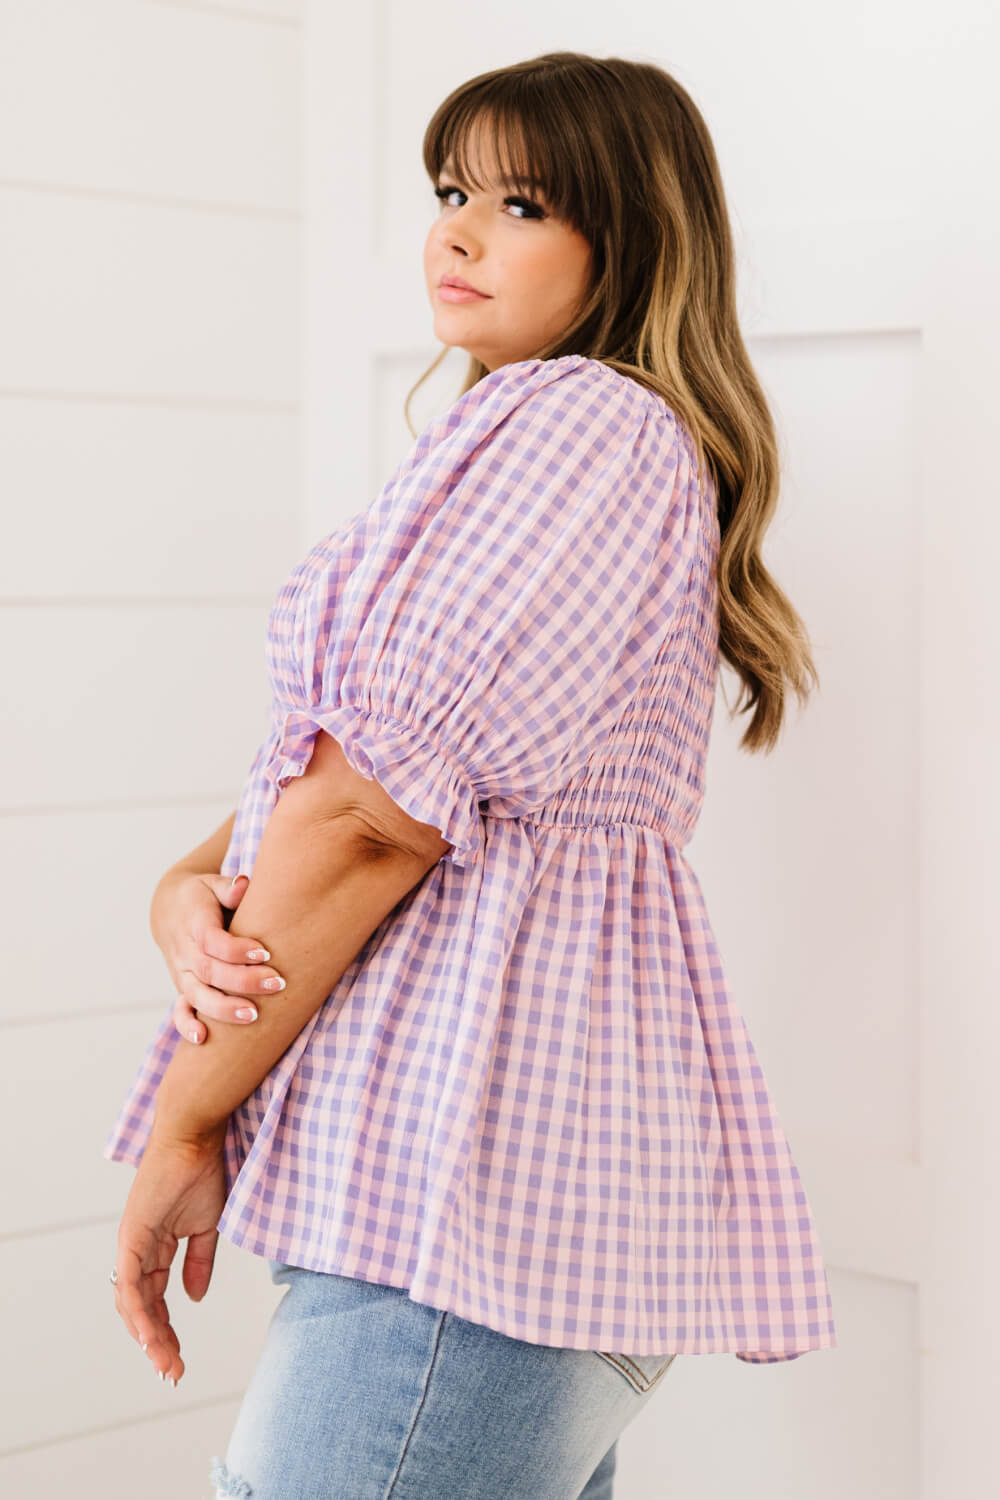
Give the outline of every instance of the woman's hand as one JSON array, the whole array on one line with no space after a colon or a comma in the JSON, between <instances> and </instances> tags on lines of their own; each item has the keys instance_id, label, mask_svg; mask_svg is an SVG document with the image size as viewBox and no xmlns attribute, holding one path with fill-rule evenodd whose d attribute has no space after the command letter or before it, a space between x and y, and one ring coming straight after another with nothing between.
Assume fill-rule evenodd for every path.
<instances>
[{"instance_id":1,"label":"woman's hand","mask_svg":"<svg viewBox=\"0 0 1000 1500\"><path fill-rule=\"evenodd\" d=\"M170 1270L180 1239L188 1238L181 1279L191 1301L202 1300L211 1278L218 1237L217 1223L226 1200L223 1148L226 1127L222 1126L204 1142L163 1142L153 1133L148 1141L127 1199L117 1236L115 1305L130 1335L139 1343L161 1377L174 1385L186 1370L176 1333L170 1323L165 1294Z\"/></svg>"},{"instance_id":2,"label":"woman's hand","mask_svg":"<svg viewBox=\"0 0 1000 1500\"><path fill-rule=\"evenodd\" d=\"M258 1010L251 1002L255 996L284 988L284 981L274 968L265 966L269 953L259 941L229 934L223 923L223 908L235 910L248 886L248 877L241 875L235 885L222 875L183 872L166 876L157 886L150 912L151 931L164 956L178 994L172 1017L181 1036L192 1042L203 1042L208 1032L200 1016L238 1025L253 1024Z\"/></svg>"}]
</instances>

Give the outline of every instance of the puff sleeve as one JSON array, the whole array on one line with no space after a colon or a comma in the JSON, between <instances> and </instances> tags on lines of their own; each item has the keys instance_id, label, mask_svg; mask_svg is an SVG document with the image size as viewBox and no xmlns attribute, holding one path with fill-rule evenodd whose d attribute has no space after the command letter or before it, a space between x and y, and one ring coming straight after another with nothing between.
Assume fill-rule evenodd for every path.
<instances>
[{"instance_id":1,"label":"puff sleeve","mask_svg":"<svg viewBox=\"0 0 1000 1500\"><path fill-rule=\"evenodd\" d=\"M488 375L425 431L369 509L311 550L278 596L269 623L273 738L266 770L276 792L306 769L318 731L334 736L353 768L378 782L410 816L439 828L452 847L444 857L463 867L477 860L483 845L482 802L498 798L506 816L529 815L581 770L630 701L667 637L699 544L700 506L688 448L667 405L626 377L583 355L506 365Z\"/></svg>"}]
</instances>

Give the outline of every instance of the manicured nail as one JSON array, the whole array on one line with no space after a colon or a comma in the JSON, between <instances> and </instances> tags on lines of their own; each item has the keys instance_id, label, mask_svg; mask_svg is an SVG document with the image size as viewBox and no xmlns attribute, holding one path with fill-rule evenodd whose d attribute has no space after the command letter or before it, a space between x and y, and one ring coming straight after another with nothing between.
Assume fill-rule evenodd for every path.
<instances>
[{"instance_id":1,"label":"manicured nail","mask_svg":"<svg viewBox=\"0 0 1000 1500\"><path fill-rule=\"evenodd\" d=\"M253 1006L237 1009L235 1014L238 1019L245 1020L256 1020L258 1015L257 1009Z\"/></svg>"},{"instance_id":2,"label":"manicured nail","mask_svg":"<svg viewBox=\"0 0 1000 1500\"><path fill-rule=\"evenodd\" d=\"M141 1351L146 1352L148 1345L144 1342L140 1343Z\"/></svg>"},{"instance_id":3,"label":"manicured nail","mask_svg":"<svg viewBox=\"0 0 1000 1500\"><path fill-rule=\"evenodd\" d=\"M176 1388L176 1379L171 1376L167 1379L169 1384L172 1388Z\"/></svg>"},{"instance_id":4,"label":"manicured nail","mask_svg":"<svg viewBox=\"0 0 1000 1500\"><path fill-rule=\"evenodd\" d=\"M159 1380L162 1382L164 1381L165 1375L162 1370L158 1370L157 1372Z\"/></svg>"},{"instance_id":5,"label":"manicured nail","mask_svg":"<svg viewBox=\"0 0 1000 1500\"><path fill-rule=\"evenodd\" d=\"M263 948L259 948L249 951L246 956L248 961L255 961L259 960L266 961L271 957L269 951Z\"/></svg>"},{"instance_id":6,"label":"manicured nail","mask_svg":"<svg viewBox=\"0 0 1000 1500\"><path fill-rule=\"evenodd\" d=\"M265 990L274 991L278 991L283 990L286 986L286 981L280 976L274 976L267 979L261 983L261 988Z\"/></svg>"},{"instance_id":7,"label":"manicured nail","mask_svg":"<svg viewBox=\"0 0 1000 1500\"><path fill-rule=\"evenodd\" d=\"M196 1031L192 1030L189 1034L190 1040L194 1043L200 1043L201 1039L200 1034Z\"/></svg>"}]
</instances>

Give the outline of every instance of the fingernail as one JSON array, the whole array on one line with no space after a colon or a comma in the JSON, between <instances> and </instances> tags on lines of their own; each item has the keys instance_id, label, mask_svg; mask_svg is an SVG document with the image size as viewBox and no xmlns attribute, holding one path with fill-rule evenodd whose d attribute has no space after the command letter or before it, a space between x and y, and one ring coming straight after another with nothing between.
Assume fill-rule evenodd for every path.
<instances>
[{"instance_id":1,"label":"fingernail","mask_svg":"<svg viewBox=\"0 0 1000 1500\"><path fill-rule=\"evenodd\" d=\"M144 1342L140 1343L141 1351L146 1352L148 1345Z\"/></svg>"},{"instance_id":2,"label":"fingernail","mask_svg":"<svg viewBox=\"0 0 1000 1500\"><path fill-rule=\"evenodd\" d=\"M176 1379L171 1376L168 1380L169 1385L173 1388L176 1388Z\"/></svg>"},{"instance_id":3,"label":"fingernail","mask_svg":"<svg viewBox=\"0 0 1000 1500\"><path fill-rule=\"evenodd\" d=\"M258 1015L257 1009L253 1006L237 1009L235 1013L236 1017L242 1020L256 1020Z\"/></svg>"},{"instance_id":4,"label":"fingernail","mask_svg":"<svg viewBox=\"0 0 1000 1500\"><path fill-rule=\"evenodd\" d=\"M240 878L246 878L241 874L236 875L238 876L233 877L231 884L231 889L237 883Z\"/></svg>"},{"instance_id":5,"label":"fingernail","mask_svg":"<svg viewBox=\"0 0 1000 1500\"><path fill-rule=\"evenodd\" d=\"M248 961L255 961L259 960L266 961L270 959L270 955L269 951L263 948L259 948L249 951L246 956Z\"/></svg>"},{"instance_id":6,"label":"fingernail","mask_svg":"<svg viewBox=\"0 0 1000 1500\"><path fill-rule=\"evenodd\" d=\"M191 1031L188 1036L192 1042L196 1044L200 1043L201 1039L200 1034L196 1031Z\"/></svg>"},{"instance_id":7,"label":"fingernail","mask_svg":"<svg viewBox=\"0 0 1000 1500\"><path fill-rule=\"evenodd\" d=\"M261 988L270 991L278 991L283 990L286 986L286 981L280 976L274 976L267 979L261 983Z\"/></svg>"},{"instance_id":8,"label":"fingernail","mask_svg":"<svg viewBox=\"0 0 1000 1500\"><path fill-rule=\"evenodd\" d=\"M159 1380L162 1382L164 1381L165 1375L162 1370L158 1370L157 1372Z\"/></svg>"}]
</instances>

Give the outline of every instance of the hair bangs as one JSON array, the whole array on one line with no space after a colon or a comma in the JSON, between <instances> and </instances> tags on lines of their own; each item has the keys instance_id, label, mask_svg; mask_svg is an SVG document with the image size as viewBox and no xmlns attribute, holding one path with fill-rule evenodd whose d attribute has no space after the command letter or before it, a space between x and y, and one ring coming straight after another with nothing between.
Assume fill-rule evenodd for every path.
<instances>
[{"instance_id":1,"label":"hair bangs","mask_svg":"<svg viewBox=\"0 0 1000 1500\"><path fill-rule=\"evenodd\" d=\"M436 184L443 175L452 177L458 186L469 186L483 192L499 184L513 192L542 197L551 212L584 232L582 199L572 165L559 156L557 144L560 136L550 103L539 91L501 85L503 81L494 79L478 88L471 84L445 101L430 123L425 134L423 154L425 169Z\"/></svg>"}]
</instances>

